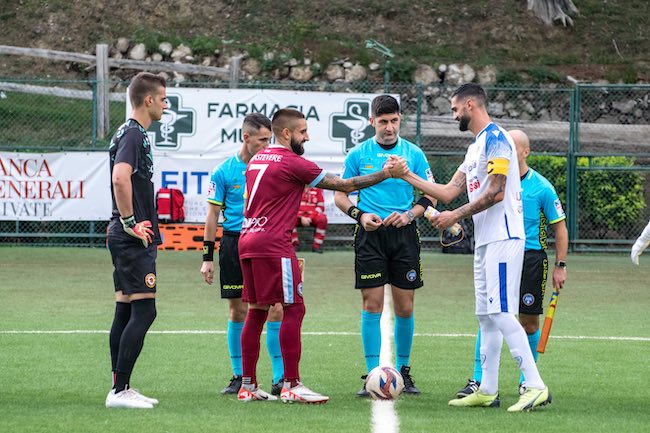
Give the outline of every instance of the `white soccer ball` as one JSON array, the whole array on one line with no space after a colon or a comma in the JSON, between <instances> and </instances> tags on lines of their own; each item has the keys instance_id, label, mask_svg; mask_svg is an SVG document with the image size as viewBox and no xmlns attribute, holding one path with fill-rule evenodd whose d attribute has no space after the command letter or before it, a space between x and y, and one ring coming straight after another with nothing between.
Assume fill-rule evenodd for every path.
<instances>
[{"instance_id":1,"label":"white soccer ball","mask_svg":"<svg viewBox=\"0 0 650 433\"><path fill-rule=\"evenodd\" d=\"M404 381L402 376L395 368L386 366L379 366L370 371L365 382L366 389L372 399L377 400L393 400L399 397L404 388Z\"/></svg>"}]
</instances>

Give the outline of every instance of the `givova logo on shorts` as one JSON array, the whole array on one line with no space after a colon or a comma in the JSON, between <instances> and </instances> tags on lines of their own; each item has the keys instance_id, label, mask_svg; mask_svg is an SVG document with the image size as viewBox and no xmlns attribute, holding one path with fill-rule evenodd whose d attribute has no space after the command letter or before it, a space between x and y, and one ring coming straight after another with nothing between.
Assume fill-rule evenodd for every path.
<instances>
[{"instance_id":1,"label":"givova logo on shorts","mask_svg":"<svg viewBox=\"0 0 650 433\"><path fill-rule=\"evenodd\" d=\"M186 136L193 136L196 129L196 114L193 108L182 107L182 99L180 95L168 94L168 109L164 110L162 117L159 122L153 122L148 133L151 137L153 144L156 149L177 150L181 147L182 138Z\"/></svg>"},{"instance_id":2,"label":"givova logo on shorts","mask_svg":"<svg viewBox=\"0 0 650 433\"><path fill-rule=\"evenodd\" d=\"M374 129L369 121L371 102L366 99L351 99L345 101L344 112L334 113L330 116L330 128L329 135L332 140L342 142L343 146L343 153L347 154L350 149L374 135Z\"/></svg>"}]
</instances>

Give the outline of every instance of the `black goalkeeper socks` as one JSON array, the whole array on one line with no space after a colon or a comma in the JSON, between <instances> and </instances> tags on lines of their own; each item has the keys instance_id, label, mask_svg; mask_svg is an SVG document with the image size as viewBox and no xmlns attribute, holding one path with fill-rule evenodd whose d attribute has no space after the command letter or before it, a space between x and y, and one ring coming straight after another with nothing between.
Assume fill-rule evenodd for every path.
<instances>
[{"instance_id":1,"label":"black goalkeeper socks","mask_svg":"<svg viewBox=\"0 0 650 433\"><path fill-rule=\"evenodd\" d=\"M129 321L131 313L131 303L116 302L114 318L109 335L109 342L111 358L111 368L114 373L116 369L120 341L123 331Z\"/></svg>"},{"instance_id":2,"label":"black goalkeeper socks","mask_svg":"<svg viewBox=\"0 0 650 433\"><path fill-rule=\"evenodd\" d=\"M155 319L156 315L155 299L143 299L131 302L131 313L129 322L124 329L120 340L118 357L116 367L116 379L114 388L116 393L125 389L128 385L133 368L143 346L145 335L151 325Z\"/></svg>"}]
</instances>

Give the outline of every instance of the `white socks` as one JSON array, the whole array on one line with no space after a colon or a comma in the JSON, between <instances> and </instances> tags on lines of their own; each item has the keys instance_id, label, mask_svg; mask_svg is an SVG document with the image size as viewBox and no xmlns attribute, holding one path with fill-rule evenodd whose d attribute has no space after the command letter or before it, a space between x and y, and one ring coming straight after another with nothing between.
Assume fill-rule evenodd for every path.
<instances>
[{"instance_id":1,"label":"white socks","mask_svg":"<svg viewBox=\"0 0 650 433\"><path fill-rule=\"evenodd\" d=\"M524 330L513 313L499 313L498 314L482 315L478 316L481 329L481 346L480 350L482 359L483 375L480 388L483 393L494 395L498 390L498 374L501 350L503 339L505 339L511 354L526 378L526 387L531 388L544 389L545 385L538 371Z\"/></svg>"}]
</instances>

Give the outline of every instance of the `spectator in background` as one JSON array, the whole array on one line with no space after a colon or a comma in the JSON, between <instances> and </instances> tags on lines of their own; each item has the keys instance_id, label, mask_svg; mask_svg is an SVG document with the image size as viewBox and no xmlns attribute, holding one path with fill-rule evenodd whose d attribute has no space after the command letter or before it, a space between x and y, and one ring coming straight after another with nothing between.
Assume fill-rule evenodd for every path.
<instances>
[{"instance_id":1,"label":"spectator in background","mask_svg":"<svg viewBox=\"0 0 650 433\"><path fill-rule=\"evenodd\" d=\"M292 243L296 250L299 246L299 241L297 227L315 227L314 237L312 247L312 252L319 253L323 253L322 246L325 238L327 226L327 216L324 212L324 201L322 189L317 188L312 188L308 185L305 185L302 196L296 223L296 227L292 233Z\"/></svg>"}]
</instances>

